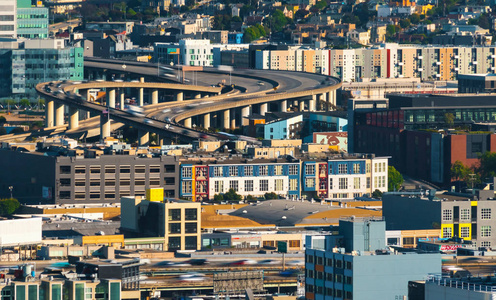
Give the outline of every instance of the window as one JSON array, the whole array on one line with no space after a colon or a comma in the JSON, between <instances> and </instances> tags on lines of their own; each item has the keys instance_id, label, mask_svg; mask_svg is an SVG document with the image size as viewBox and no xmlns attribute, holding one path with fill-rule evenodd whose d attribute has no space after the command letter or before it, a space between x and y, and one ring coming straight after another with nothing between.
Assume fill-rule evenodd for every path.
<instances>
[{"instance_id":1,"label":"window","mask_svg":"<svg viewBox=\"0 0 496 300\"><path fill-rule=\"evenodd\" d=\"M283 179L276 179L275 182L275 191L283 191Z\"/></svg>"},{"instance_id":2,"label":"window","mask_svg":"<svg viewBox=\"0 0 496 300\"><path fill-rule=\"evenodd\" d=\"M180 221L181 219L181 210L179 209L169 209L169 213L168 220L171 221Z\"/></svg>"},{"instance_id":3,"label":"window","mask_svg":"<svg viewBox=\"0 0 496 300\"><path fill-rule=\"evenodd\" d=\"M224 191L223 181L218 180L220 181L215 181L214 185L215 189L215 193L223 193Z\"/></svg>"},{"instance_id":4,"label":"window","mask_svg":"<svg viewBox=\"0 0 496 300\"><path fill-rule=\"evenodd\" d=\"M60 186L66 187L71 186L71 179L69 178L61 178L60 181Z\"/></svg>"},{"instance_id":5,"label":"window","mask_svg":"<svg viewBox=\"0 0 496 300\"><path fill-rule=\"evenodd\" d=\"M313 164L309 164L305 166L305 175L314 175L315 173L315 165Z\"/></svg>"},{"instance_id":6,"label":"window","mask_svg":"<svg viewBox=\"0 0 496 300\"><path fill-rule=\"evenodd\" d=\"M229 183L229 188L232 189L237 192L238 190L238 181L236 180L231 180Z\"/></svg>"},{"instance_id":7,"label":"window","mask_svg":"<svg viewBox=\"0 0 496 300\"><path fill-rule=\"evenodd\" d=\"M253 176L253 166L245 166L244 169L244 176Z\"/></svg>"},{"instance_id":8,"label":"window","mask_svg":"<svg viewBox=\"0 0 496 300\"><path fill-rule=\"evenodd\" d=\"M71 166L60 166L60 174L70 174L71 172Z\"/></svg>"},{"instance_id":9,"label":"window","mask_svg":"<svg viewBox=\"0 0 496 300\"><path fill-rule=\"evenodd\" d=\"M85 166L75 166L75 174L85 174L86 172L85 173L86 169Z\"/></svg>"},{"instance_id":10,"label":"window","mask_svg":"<svg viewBox=\"0 0 496 300\"><path fill-rule=\"evenodd\" d=\"M131 170L130 166L120 166L120 173L128 174L132 171Z\"/></svg>"},{"instance_id":11,"label":"window","mask_svg":"<svg viewBox=\"0 0 496 300\"><path fill-rule=\"evenodd\" d=\"M481 226L481 236L484 237L490 237L491 235L491 226Z\"/></svg>"},{"instance_id":12,"label":"window","mask_svg":"<svg viewBox=\"0 0 496 300\"><path fill-rule=\"evenodd\" d=\"M193 220L197 220L197 209L185 209L185 220L189 220L189 221Z\"/></svg>"},{"instance_id":13,"label":"window","mask_svg":"<svg viewBox=\"0 0 496 300\"><path fill-rule=\"evenodd\" d=\"M181 223L169 223L169 232L167 233L172 234L180 234L181 232Z\"/></svg>"},{"instance_id":14,"label":"window","mask_svg":"<svg viewBox=\"0 0 496 300\"><path fill-rule=\"evenodd\" d=\"M185 223L185 232L186 234L197 233L197 223L195 222L193 223Z\"/></svg>"},{"instance_id":15,"label":"window","mask_svg":"<svg viewBox=\"0 0 496 300\"><path fill-rule=\"evenodd\" d=\"M268 166L259 166L259 175L262 176L267 176L268 174Z\"/></svg>"},{"instance_id":16,"label":"window","mask_svg":"<svg viewBox=\"0 0 496 300\"><path fill-rule=\"evenodd\" d=\"M115 173L116 169L115 170L115 166L105 166L105 172L106 174L110 174Z\"/></svg>"},{"instance_id":17,"label":"window","mask_svg":"<svg viewBox=\"0 0 496 300\"><path fill-rule=\"evenodd\" d=\"M338 173L341 174L346 174L347 172L347 164L339 164L338 167Z\"/></svg>"},{"instance_id":18,"label":"window","mask_svg":"<svg viewBox=\"0 0 496 300\"><path fill-rule=\"evenodd\" d=\"M196 250L197 248L197 236L186 236L185 239L185 249L188 250Z\"/></svg>"},{"instance_id":19,"label":"window","mask_svg":"<svg viewBox=\"0 0 496 300\"><path fill-rule=\"evenodd\" d=\"M297 175L298 173L298 166L296 165L290 165L289 168L289 175Z\"/></svg>"},{"instance_id":20,"label":"window","mask_svg":"<svg viewBox=\"0 0 496 300\"><path fill-rule=\"evenodd\" d=\"M366 187L367 189L371 188L371 179L372 178L368 177L366 179Z\"/></svg>"},{"instance_id":21,"label":"window","mask_svg":"<svg viewBox=\"0 0 496 300\"><path fill-rule=\"evenodd\" d=\"M151 165L150 168L150 173L160 173L160 166L158 165Z\"/></svg>"},{"instance_id":22,"label":"window","mask_svg":"<svg viewBox=\"0 0 496 300\"><path fill-rule=\"evenodd\" d=\"M348 178L339 178L339 189L348 189Z\"/></svg>"},{"instance_id":23,"label":"window","mask_svg":"<svg viewBox=\"0 0 496 300\"><path fill-rule=\"evenodd\" d=\"M238 176L238 167L236 166L229 166L229 175L232 176Z\"/></svg>"},{"instance_id":24,"label":"window","mask_svg":"<svg viewBox=\"0 0 496 300\"><path fill-rule=\"evenodd\" d=\"M289 182L289 190L293 191L297 190L298 184L298 180L296 179L290 179Z\"/></svg>"},{"instance_id":25,"label":"window","mask_svg":"<svg viewBox=\"0 0 496 300\"><path fill-rule=\"evenodd\" d=\"M314 263L314 256L309 254L309 255L306 256L306 259L308 263Z\"/></svg>"},{"instance_id":26,"label":"window","mask_svg":"<svg viewBox=\"0 0 496 300\"><path fill-rule=\"evenodd\" d=\"M214 167L214 176L219 177L223 176L223 168L221 167Z\"/></svg>"},{"instance_id":27,"label":"window","mask_svg":"<svg viewBox=\"0 0 496 300\"><path fill-rule=\"evenodd\" d=\"M259 184L260 188L260 191L268 191L268 180L260 180Z\"/></svg>"},{"instance_id":28,"label":"window","mask_svg":"<svg viewBox=\"0 0 496 300\"><path fill-rule=\"evenodd\" d=\"M359 177L355 177L354 180L354 189L360 189L360 179Z\"/></svg>"},{"instance_id":29,"label":"window","mask_svg":"<svg viewBox=\"0 0 496 300\"><path fill-rule=\"evenodd\" d=\"M463 220L470 220L470 209L461 209L460 216L462 221Z\"/></svg>"},{"instance_id":30,"label":"window","mask_svg":"<svg viewBox=\"0 0 496 300\"><path fill-rule=\"evenodd\" d=\"M343 261L339 259L335 259L334 263L335 267L335 268L342 269L343 267Z\"/></svg>"},{"instance_id":31,"label":"window","mask_svg":"<svg viewBox=\"0 0 496 300\"><path fill-rule=\"evenodd\" d=\"M481 211L481 220L490 220L491 218L491 208L482 208Z\"/></svg>"},{"instance_id":32,"label":"window","mask_svg":"<svg viewBox=\"0 0 496 300\"><path fill-rule=\"evenodd\" d=\"M315 178L306 178L305 181L305 186L308 188L314 188L315 186Z\"/></svg>"},{"instance_id":33,"label":"window","mask_svg":"<svg viewBox=\"0 0 496 300\"><path fill-rule=\"evenodd\" d=\"M443 228L443 238L451 238L452 236L452 228L448 227L444 227L446 228Z\"/></svg>"},{"instance_id":34,"label":"window","mask_svg":"<svg viewBox=\"0 0 496 300\"><path fill-rule=\"evenodd\" d=\"M443 221L451 221L452 219L452 210L450 209L444 209L442 215Z\"/></svg>"},{"instance_id":35,"label":"window","mask_svg":"<svg viewBox=\"0 0 496 300\"><path fill-rule=\"evenodd\" d=\"M491 242L489 241L482 241L481 243L481 247L489 247L491 246Z\"/></svg>"},{"instance_id":36,"label":"window","mask_svg":"<svg viewBox=\"0 0 496 300\"><path fill-rule=\"evenodd\" d=\"M274 175L278 176L283 175L283 169L282 165L276 165L274 168Z\"/></svg>"},{"instance_id":37,"label":"window","mask_svg":"<svg viewBox=\"0 0 496 300\"><path fill-rule=\"evenodd\" d=\"M183 181L182 186L182 193L185 194L192 193L192 181Z\"/></svg>"},{"instance_id":38,"label":"window","mask_svg":"<svg viewBox=\"0 0 496 300\"><path fill-rule=\"evenodd\" d=\"M466 238L470 237L470 227L461 227L460 230L460 237L462 238Z\"/></svg>"},{"instance_id":39,"label":"window","mask_svg":"<svg viewBox=\"0 0 496 300\"><path fill-rule=\"evenodd\" d=\"M299 248L301 244L300 241L301 240L289 240L289 247L291 247L295 248L295 247Z\"/></svg>"},{"instance_id":40,"label":"window","mask_svg":"<svg viewBox=\"0 0 496 300\"><path fill-rule=\"evenodd\" d=\"M188 178L192 177L192 167L183 167L182 172L182 177L186 177Z\"/></svg>"},{"instance_id":41,"label":"window","mask_svg":"<svg viewBox=\"0 0 496 300\"><path fill-rule=\"evenodd\" d=\"M244 183L244 189L246 192L250 192L253 191L253 180L245 180Z\"/></svg>"},{"instance_id":42,"label":"window","mask_svg":"<svg viewBox=\"0 0 496 300\"><path fill-rule=\"evenodd\" d=\"M371 163L367 163L366 166L366 173L370 173L371 171Z\"/></svg>"},{"instance_id":43,"label":"window","mask_svg":"<svg viewBox=\"0 0 496 300\"><path fill-rule=\"evenodd\" d=\"M99 166L90 166L90 173L93 174L100 174L101 172L101 167Z\"/></svg>"},{"instance_id":44,"label":"window","mask_svg":"<svg viewBox=\"0 0 496 300\"><path fill-rule=\"evenodd\" d=\"M353 166L353 173L355 174L359 174L360 172L360 164L358 163L354 163Z\"/></svg>"},{"instance_id":45,"label":"window","mask_svg":"<svg viewBox=\"0 0 496 300\"><path fill-rule=\"evenodd\" d=\"M176 250L180 249L181 245L181 237L169 237L169 241L168 248L169 252L171 250Z\"/></svg>"}]
</instances>

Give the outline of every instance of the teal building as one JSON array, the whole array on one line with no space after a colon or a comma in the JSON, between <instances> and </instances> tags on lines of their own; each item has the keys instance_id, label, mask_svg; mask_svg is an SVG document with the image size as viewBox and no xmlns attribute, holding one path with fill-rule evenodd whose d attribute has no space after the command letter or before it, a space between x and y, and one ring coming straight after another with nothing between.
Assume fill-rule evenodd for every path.
<instances>
[{"instance_id":1,"label":"teal building","mask_svg":"<svg viewBox=\"0 0 496 300\"><path fill-rule=\"evenodd\" d=\"M41 39L48 38L48 29L49 19L48 8L42 7L33 7L30 0L17 0L17 38Z\"/></svg>"}]
</instances>

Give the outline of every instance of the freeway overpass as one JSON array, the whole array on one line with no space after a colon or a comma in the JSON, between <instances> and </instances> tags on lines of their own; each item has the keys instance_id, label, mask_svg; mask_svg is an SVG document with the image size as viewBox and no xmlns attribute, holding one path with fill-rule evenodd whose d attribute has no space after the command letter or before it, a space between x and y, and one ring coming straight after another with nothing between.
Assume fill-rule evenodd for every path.
<instances>
[{"instance_id":1,"label":"freeway overpass","mask_svg":"<svg viewBox=\"0 0 496 300\"><path fill-rule=\"evenodd\" d=\"M330 110L336 106L336 90L342 86L339 79L319 74L284 71L252 70L235 70L228 72L212 68L193 68L191 72L185 67L166 68L174 71L164 74L159 64L97 59L86 59L85 64L85 72L92 81L74 83L56 83L50 86L46 83L38 84L36 88L41 97L46 98L46 127L59 126L65 124L64 111L65 104L69 107L69 130L76 130L79 126L79 111L86 111L100 116L100 130L102 138L109 136L111 120L138 128L140 145L147 145L149 132L158 134L161 138L169 140L177 136L184 142L190 142L201 137L205 139L215 139L214 135L204 134L194 128L217 128L232 129L246 125L246 117L252 113L264 114L275 110L286 111L291 107L297 110L315 111L319 109ZM136 94L138 105L145 109L147 117L133 115L123 111L125 96ZM89 97L89 89L106 89L106 104L102 105L88 101ZM78 93L85 95L86 100L74 96ZM173 126L168 126L165 120L173 120ZM118 78L137 78L127 82ZM110 77L114 81L105 81ZM148 105L144 104L148 97Z\"/></svg>"}]
</instances>

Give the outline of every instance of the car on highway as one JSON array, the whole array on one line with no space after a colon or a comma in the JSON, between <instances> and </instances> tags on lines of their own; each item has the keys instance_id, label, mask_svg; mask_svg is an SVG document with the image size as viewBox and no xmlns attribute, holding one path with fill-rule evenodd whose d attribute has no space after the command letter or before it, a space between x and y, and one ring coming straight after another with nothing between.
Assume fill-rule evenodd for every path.
<instances>
[{"instance_id":1,"label":"car on highway","mask_svg":"<svg viewBox=\"0 0 496 300\"><path fill-rule=\"evenodd\" d=\"M234 261L229 263L229 265L234 266L251 265L253 265L257 263L256 261L248 259L244 259L242 260Z\"/></svg>"},{"instance_id":2,"label":"car on highway","mask_svg":"<svg viewBox=\"0 0 496 300\"><path fill-rule=\"evenodd\" d=\"M182 281L186 282L187 281L202 281L206 279L206 277L204 274L200 273L187 273L179 276L179 280Z\"/></svg>"},{"instance_id":3,"label":"car on highway","mask_svg":"<svg viewBox=\"0 0 496 300\"><path fill-rule=\"evenodd\" d=\"M203 133L199 135L199 138L204 139L206 139L208 136L205 134Z\"/></svg>"},{"instance_id":4,"label":"car on highway","mask_svg":"<svg viewBox=\"0 0 496 300\"><path fill-rule=\"evenodd\" d=\"M171 111L170 109L166 109L162 110L162 113L167 113Z\"/></svg>"},{"instance_id":5,"label":"car on highway","mask_svg":"<svg viewBox=\"0 0 496 300\"><path fill-rule=\"evenodd\" d=\"M192 265L196 266L208 264L210 262L206 259L192 259L187 262L191 265Z\"/></svg>"},{"instance_id":6,"label":"car on highway","mask_svg":"<svg viewBox=\"0 0 496 300\"><path fill-rule=\"evenodd\" d=\"M152 120L146 119L144 121L145 124L154 124L154 122Z\"/></svg>"},{"instance_id":7,"label":"car on highway","mask_svg":"<svg viewBox=\"0 0 496 300\"><path fill-rule=\"evenodd\" d=\"M185 135L188 135L189 133L189 131L185 129L183 129L181 133Z\"/></svg>"},{"instance_id":8,"label":"car on highway","mask_svg":"<svg viewBox=\"0 0 496 300\"><path fill-rule=\"evenodd\" d=\"M292 269L290 270L285 270L280 272L279 275L283 277L288 277L297 276L299 273L299 271Z\"/></svg>"},{"instance_id":9,"label":"car on highway","mask_svg":"<svg viewBox=\"0 0 496 300\"><path fill-rule=\"evenodd\" d=\"M258 264L265 265L274 265L279 263L278 261L271 259L264 259L266 260L262 260L258 262Z\"/></svg>"},{"instance_id":10,"label":"car on highway","mask_svg":"<svg viewBox=\"0 0 496 300\"><path fill-rule=\"evenodd\" d=\"M172 120L168 117L167 116L164 120L165 122L170 123L171 121Z\"/></svg>"},{"instance_id":11,"label":"car on highway","mask_svg":"<svg viewBox=\"0 0 496 300\"><path fill-rule=\"evenodd\" d=\"M260 86L264 86L264 82L263 81L259 81L256 83Z\"/></svg>"},{"instance_id":12,"label":"car on highway","mask_svg":"<svg viewBox=\"0 0 496 300\"><path fill-rule=\"evenodd\" d=\"M299 266L304 265L304 261L302 260L294 260L286 262L286 265L291 266Z\"/></svg>"},{"instance_id":13,"label":"car on highway","mask_svg":"<svg viewBox=\"0 0 496 300\"><path fill-rule=\"evenodd\" d=\"M159 262L155 264L154 263L154 267L171 267L175 265L175 262L169 261L162 261L160 262Z\"/></svg>"}]
</instances>

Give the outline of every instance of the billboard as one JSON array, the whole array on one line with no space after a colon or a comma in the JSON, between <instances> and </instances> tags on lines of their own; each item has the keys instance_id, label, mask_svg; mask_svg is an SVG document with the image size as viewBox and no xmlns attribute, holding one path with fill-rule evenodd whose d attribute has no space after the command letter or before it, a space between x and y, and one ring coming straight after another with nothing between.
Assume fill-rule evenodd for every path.
<instances>
[{"instance_id":1,"label":"billboard","mask_svg":"<svg viewBox=\"0 0 496 300\"><path fill-rule=\"evenodd\" d=\"M42 218L30 218L28 219L0 220L0 246L4 247L9 246L21 245L36 244L42 242Z\"/></svg>"},{"instance_id":2,"label":"billboard","mask_svg":"<svg viewBox=\"0 0 496 300\"><path fill-rule=\"evenodd\" d=\"M347 132L314 132L313 135L313 143L320 144L330 145L333 146L337 146L339 147L339 151L342 151L347 152L347 147L348 149L347 143L348 139Z\"/></svg>"},{"instance_id":3,"label":"billboard","mask_svg":"<svg viewBox=\"0 0 496 300\"><path fill-rule=\"evenodd\" d=\"M167 54L180 54L180 48L167 48Z\"/></svg>"}]
</instances>

